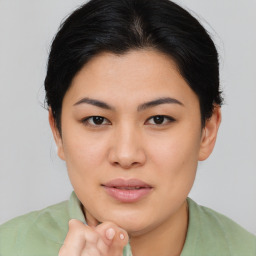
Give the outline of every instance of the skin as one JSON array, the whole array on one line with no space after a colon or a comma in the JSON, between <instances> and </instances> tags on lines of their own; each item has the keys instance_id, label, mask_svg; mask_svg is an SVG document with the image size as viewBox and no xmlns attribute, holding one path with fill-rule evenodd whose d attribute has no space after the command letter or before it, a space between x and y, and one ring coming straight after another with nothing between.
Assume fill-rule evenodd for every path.
<instances>
[{"instance_id":1,"label":"skin","mask_svg":"<svg viewBox=\"0 0 256 256\"><path fill-rule=\"evenodd\" d=\"M59 252L59 256L70 256L74 255L93 256L100 256L104 255L111 256L122 256L122 252L124 247L128 241L128 236L126 232L118 227L112 223L108 222L103 223L94 227L87 226L77 220L73 219L69 221L69 231L62 247Z\"/></svg>"},{"instance_id":2,"label":"skin","mask_svg":"<svg viewBox=\"0 0 256 256\"><path fill-rule=\"evenodd\" d=\"M144 50L134 50L120 56L106 52L99 55L90 60L75 77L63 100L61 120L62 134L59 134L50 109L49 114L49 120L58 149L58 156L66 162L70 180L79 199L82 202L88 225L95 228L99 222L103 223L107 222L128 232L133 255L180 255L185 241L188 223L188 213L186 199L192 187L195 178L198 161L205 160L213 150L221 118L220 108L215 106L213 114L202 129L198 96L193 92L180 74L171 58L154 50ZM118 178L128 179L136 178L152 186L151 192L138 201L131 203L123 203L108 195L102 185L111 180ZM109 105L112 109L104 109L89 103L81 102L84 97L104 102ZM166 97L174 99L174 101L140 108L142 104ZM92 119L85 119L92 116L100 116L105 118L100 125L96 125ZM151 117L160 115L172 118L162 118L160 124L155 123L157 119ZM85 252L73 255L91 255ZM99 237L104 237L104 231Z\"/></svg>"}]
</instances>

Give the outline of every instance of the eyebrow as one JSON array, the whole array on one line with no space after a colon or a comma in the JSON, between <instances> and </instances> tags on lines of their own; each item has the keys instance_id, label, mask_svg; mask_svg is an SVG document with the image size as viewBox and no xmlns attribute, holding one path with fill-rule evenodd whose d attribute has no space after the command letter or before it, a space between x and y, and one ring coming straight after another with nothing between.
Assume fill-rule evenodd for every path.
<instances>
[{"instance_id":1,"label":"eyebrow","mask_svg":"<svg viewBox=\"0 0 256 256\"><path fill-rule=\"evenodd\" d=\"M164 98L159 98L155 100L144 103L138 106L137 111L142 111L149 108L163 104L177 104L183 106L184 106L184 104L178 100L174 98L166 97L162 97ZM83 98L74 104L74 106L76 106L82 104L88 104L99 107L100 108L110 110L115 110L115 108L106 103L105 102L94 99L89 98L85 97L87 98Z\"/></svg>"},{"instance_id":2,"label":"eyebrow","mask_svg":"<svg viewBox=\"0 0 256 256\"><path fill-rule=\"evenodd\" d=\"M87 104L94 105L92 106L97 106L97 107L109 110L114 110L114 107L113 107L102 101L101 101L94 99L89 98L85 97L87 98L83 98L74 104L74 106L75 106L86 103Z\"/></svg>"},{"instance_id":3,"label":"eyebrow","mask_svg":"<svg viewBox=\"0 0 256 256\"><path fill-rule=\"evenodd\" d=\"M148 102L144 103L139 106L138 105L137 111L141 111L146 109L152 107L163 104L177 104L183 106L185 105L178 100L174 98L166 97L163 98L161 98Z\"/></svg>"}]
</instances>

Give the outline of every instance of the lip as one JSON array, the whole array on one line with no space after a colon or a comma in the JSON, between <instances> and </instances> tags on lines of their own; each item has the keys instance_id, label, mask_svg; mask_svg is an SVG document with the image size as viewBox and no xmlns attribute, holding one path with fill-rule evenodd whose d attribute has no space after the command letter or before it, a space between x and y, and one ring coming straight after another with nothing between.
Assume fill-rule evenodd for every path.
<instances>
[{"instance_id":1,"label":"lip","mask_svg":"<svg viewBox=\"0 0 256 256\"><path fill-rule=\"evenodd\" d=\"M102 184L103 187L107 193L109 195L116 200L125 203L131 203L136 202L140 200L146 196L152 191L153 187L150 185L140 180L136 179L129 179L127 180L119 178L120 179L115 179L108 182L104 184Z\"/></svg>"}]
</instances>

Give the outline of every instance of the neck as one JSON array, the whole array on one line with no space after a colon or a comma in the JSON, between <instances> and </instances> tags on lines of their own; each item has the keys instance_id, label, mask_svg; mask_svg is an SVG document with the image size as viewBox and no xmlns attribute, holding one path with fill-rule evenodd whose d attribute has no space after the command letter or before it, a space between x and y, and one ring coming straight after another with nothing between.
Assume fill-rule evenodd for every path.
<instances>
[{"instance_id":1,"label":"neck","mask_svg":"<svg viewBox=\"0 0 256 256\"><path fill-rule=\"evenodd\" d=\"M130 243L132 250L133 256L138 256L142 255L153 256L157 255L166 256L177 256L181 254L185 241L187 232L188 224L188 210L187 201L185 201L178 211L166 221L156 228L144 234L138 236L134 236L130 235Z\"/></svg>"}]
</instances>

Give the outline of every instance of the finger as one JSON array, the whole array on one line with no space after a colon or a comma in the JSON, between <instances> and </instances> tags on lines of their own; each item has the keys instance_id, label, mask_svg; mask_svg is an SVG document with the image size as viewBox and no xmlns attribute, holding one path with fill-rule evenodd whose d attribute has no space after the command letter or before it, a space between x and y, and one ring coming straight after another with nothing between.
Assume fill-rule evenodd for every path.
<instances>
[{"instance_id":1,"label":"finger","mask_svg":"<svg viewBox=\"0 0 256 256\"><path fill-rule=\"evenodd\" d=\"M77 220L74 219L69 221L69 230L63 245L60 250L59 252L59 256L80 256L84 251L88 251L86 255L98 255L94 252L97 247L100 237L100 235L90 227ZM87 254L90 252L92 254Z\"/></svg>"},{"instance_id":2,"label":"finger","mask_svg":"<svg viewBox=\"0 0 256 256\"><path fill-rule=\"evenodd\" d=\"M126 231L120 228L118 228L118 230L114 238L113 239L111 246L110 245L109 255L114 256L119 256L123 255L123 250L124 248L127 244L129 240L129 239L128 235Z\"/></svg>"},{"instance_id":3,"label":"finger","mask_svg":"<svg viewBox=\"0 0 256 256\"><path fill-rule=\"evenodd\" d=\"M85 246L83 250L83 254L81 255L90 255L95 256L99 254L100 255L106 255L108 251L108 247L104 242L101 236L96 230L92 228L87 226L86 231L84 234L85 242Z\"/></svg>"},{"instance_id":4,"label":"finger","mask_svg":"<svg viewBox=\"0 0 256 256\"><path fill-rule=\"evenodd\" d=\"M84 248L84 249L80 255L78 256L103 256L103 255L94 245L94 247L92 246L88 248Z\"/></svg>"},{"instance_id":5,"label":"finger","mask_svg":"<svg viewBox=\"0 0 256 256\"><path fill-rule=\"evenodd\" d=\"M59 252L59 256L71 255L72 256L80 255L85 245L84 231L85 233L84 227L85 225L81 222L77 220L73 219L69 221L69 230L66 237L64 241L64 243Z\"/></svg>"},{"instance_id":6,"label":"finger","mask_svg":"<svg viewBox=\"0 0 256 256\"><path fill-rule=\"evenodd\" d=\"M128 243L129 237L126 231L115 224L110 222L106 222L99 224L95 229L103 238L103 239L106 244L110 244L114 241L112 240L116 240L122 244L126 245Z\"/></svg>"},{"instance_id":7,"label":"finger","mask_svg":"<svg viewBox=\"0 0 256 256\"><path fill-rule=\"evenodd\" d=\"M100 234L103 239L103 241L107 246L108 244L108 255L114 256L117 255L122 255L122 252L124 247L128 242L129 237L128 236L127 232L113 223L109 222L104 222L96 227L95 230Z\"/></svg>"}]
</instances>

